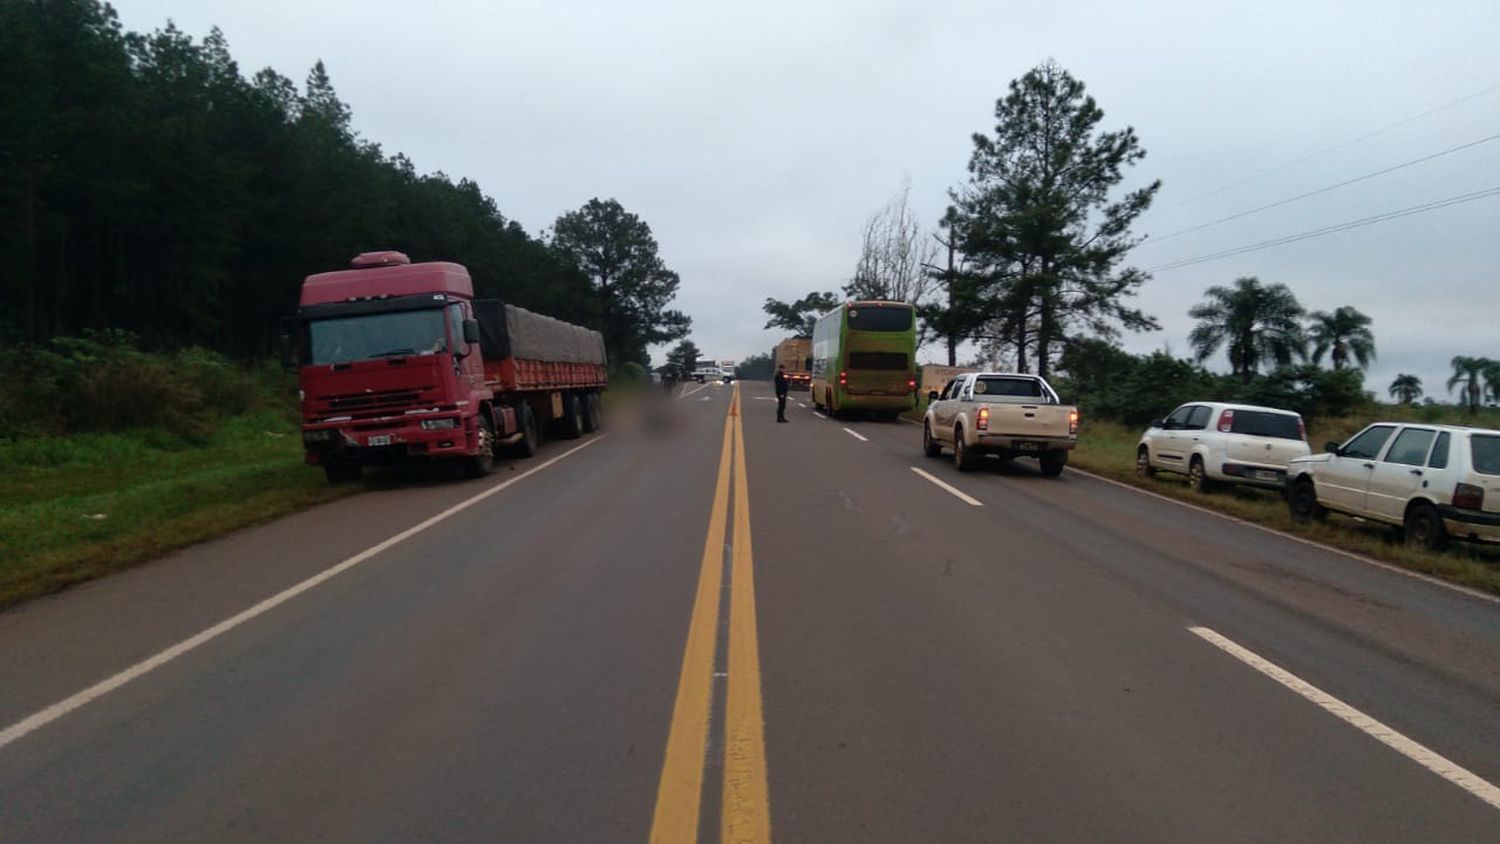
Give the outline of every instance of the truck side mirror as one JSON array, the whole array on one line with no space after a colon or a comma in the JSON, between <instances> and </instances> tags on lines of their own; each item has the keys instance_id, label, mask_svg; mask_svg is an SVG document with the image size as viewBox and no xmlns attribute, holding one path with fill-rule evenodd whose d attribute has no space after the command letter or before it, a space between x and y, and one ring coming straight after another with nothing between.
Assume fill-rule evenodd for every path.
<instances>
[{"instance_id":1,"label":"truck side mirror","mask_svg":"<svg viewBox=\"0 0 1500 844\"><path fill-rule=\"evenodd\" d=\"M291 334L280 334L279 343L281 363L284 369L294 369L298 366L294 352Z\"/></svg>"},{"instance_id":2,"label":"truck side mirror","mask_svg":"<svg viewBox=\"0 0 1500 844\"><path fill-rule=\"evenodd\" d=\"M473 319L465 319L462 323L462 329L463 339L466 344L474 344L480 342L480 330L478 321Z\"/></svg>"}]
</instances>

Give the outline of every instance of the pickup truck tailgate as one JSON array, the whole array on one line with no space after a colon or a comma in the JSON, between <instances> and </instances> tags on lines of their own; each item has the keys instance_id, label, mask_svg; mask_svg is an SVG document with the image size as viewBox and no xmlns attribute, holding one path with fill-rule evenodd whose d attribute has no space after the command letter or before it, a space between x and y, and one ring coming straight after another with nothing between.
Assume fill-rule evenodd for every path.
<instances>
[{"instance_id":1,"label":"pickup truck tailgate","mask_svg":"<svg viewBox=\"0 0 1500 844\"><path fill-rule=\"evenodd\" d=\"M1074 407L1059 405L1025 405L994 403L988 405L990 412L988 433L1009 435L1064 438L1070 436L1070 417Z\"/></svg>"}]
</instances>

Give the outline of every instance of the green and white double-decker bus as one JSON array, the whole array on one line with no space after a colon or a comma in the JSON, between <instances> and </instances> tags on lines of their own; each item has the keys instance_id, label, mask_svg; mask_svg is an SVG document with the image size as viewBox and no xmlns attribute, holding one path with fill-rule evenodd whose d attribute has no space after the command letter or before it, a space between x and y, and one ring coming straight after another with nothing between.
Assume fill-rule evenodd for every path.
<instances>
[{"instance_id":1,"label":"green and white double-decker bus","mask_svg":"<svg viewBox=\"0 0 1500 844\"><path fill-rule=\"evenodd\" d=\"M908 303L883 301L858 301L844 304L817 320L813 333L811 393L815 404L835 414L848 410L869 410L893 416L916 407L916 330L914 308Z\"/></svg>"}]
</instances>

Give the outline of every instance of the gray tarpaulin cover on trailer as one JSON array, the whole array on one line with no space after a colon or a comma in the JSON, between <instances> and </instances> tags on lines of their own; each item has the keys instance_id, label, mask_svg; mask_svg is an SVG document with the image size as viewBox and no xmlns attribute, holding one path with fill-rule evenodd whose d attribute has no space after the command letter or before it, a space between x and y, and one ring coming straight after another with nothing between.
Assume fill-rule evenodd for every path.
<instances>
[{"instance_id":1,"label":"gray tarpaulin cover on trailer","mask_svg":"<svg viewBox=\"0 0 1500 844\"><path fill-rule=\"evenodd\" d=\"M473 304L481 329L481 347L486 358L498 359L507 356L525 360L603 365L607 363L602 335L598 332L494 300L475 300Z\"/></svg>"}]
</instances>

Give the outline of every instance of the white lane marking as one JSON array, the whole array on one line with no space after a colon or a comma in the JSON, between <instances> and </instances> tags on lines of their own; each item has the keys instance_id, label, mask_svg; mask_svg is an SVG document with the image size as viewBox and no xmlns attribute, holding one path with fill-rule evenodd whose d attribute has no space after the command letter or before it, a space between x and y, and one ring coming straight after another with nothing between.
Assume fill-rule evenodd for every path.
<instances>
[{"instance_id":1,"label":"white lane marking","mask_svg":"<svg viewBox=\"0 0 1500 844\"><path fill-rule=\"evenodd\" d=\"M977 507L983 506L982 502L978 500L925 471L917 467L910 467L912 471L922 477L968 504Z\"/></svg>"},{"instance_id":2,"label":"white lane marking","mask_svg":"<svg viewBox=\"0 0 1500 844\"><path fill-rule=\"evenodd\" d=\"M868 438L858 433L847 427L844 427L843 430L854 438L864 442L868 442Z\"/></svg>"},{"instance_id":3,"label":"white lane marking","mask_svg":"<svg viewBox=\"0 0 1500 844\"><path fill-rule=\"evenodd\" d=\"M813 415L821 419L828 419L825 415L816 411L813 411Z\"/></svg>"},{"instance_id":4,"label":"white lane marking","mask_svg":"<svg viewBox=\"0 0 1500 844\"><path fill-rule=\"evenodd\" d=\"M1439 579L1435 577L1282 531L1225 513L1197 505L1084 470L1070 467L1070 471L1143 495L1158 499L1229 521L1355 561L1380 568L1491 603L1500 604L1500 597L1469 587Z\"/></svg>"},{"instance_id":5,"label":"white lane marking","mask_svg":"<svg viewBox=\"0 0 1500 844\"><path fill-rule=\"evenodd\" d=\"M711 396L704 396L699 399L699 401L712 401L713 397Z\"/></svg>"},{"instance_id":6,"label":"white lane marking","mask_svg":"<svg viewBox=\"0 0 1500 844\"><path fill-rule=\"evenodd\" d=\"M0 731L0 748L115 690L340 574L370 559L409 538L547 468L604 438L601 434L499 484L472 496L364 550L321 572L125 669Z\"/></svg>"},{"instance_id":7,"label":"white lane marking","mask_svg":"<svg viewBox=\"0 0 1500 844\"><path fill-rule=\"evenodd\" d=\"M1438 753L1318 688L1211 629L1198 626L1189 628L1193 633L1260 672L1273 679L1335 716L1445 779L1477 797L1494 808L1500 809L1500 788Z\"/></svg>"},{"instance_id":8,"label":"white lane marking","mask_svg":"<svg viewBox=\"0 0 1500 844\"><path fill-rule=\"evenodd\" d=\"M702 385L698 385L691 389L687 389L681 392L676 398L683 399L695 394L707 388L707 383Z\"/></svg>"},{"instance_id":9,"label":"white lane marking","mask_svg":"<svg viewBox=\"0 0 1500 844\"><path fill-rule=\"evenodd\" d=\"M773 397L765 396L753 396L752 398L756 400L773 401L777 400Z\"/></svg>"},{"instance_id":10,"label":"white lane marking","mask_svg":"<svg viewBox=\"0 0 1500 844\"><path fill-rule=\"evenodd\" d=\"M807 403L798 401L798 405L803 408L807 408L808 407Z\"/></svg>"}]
</instances>

